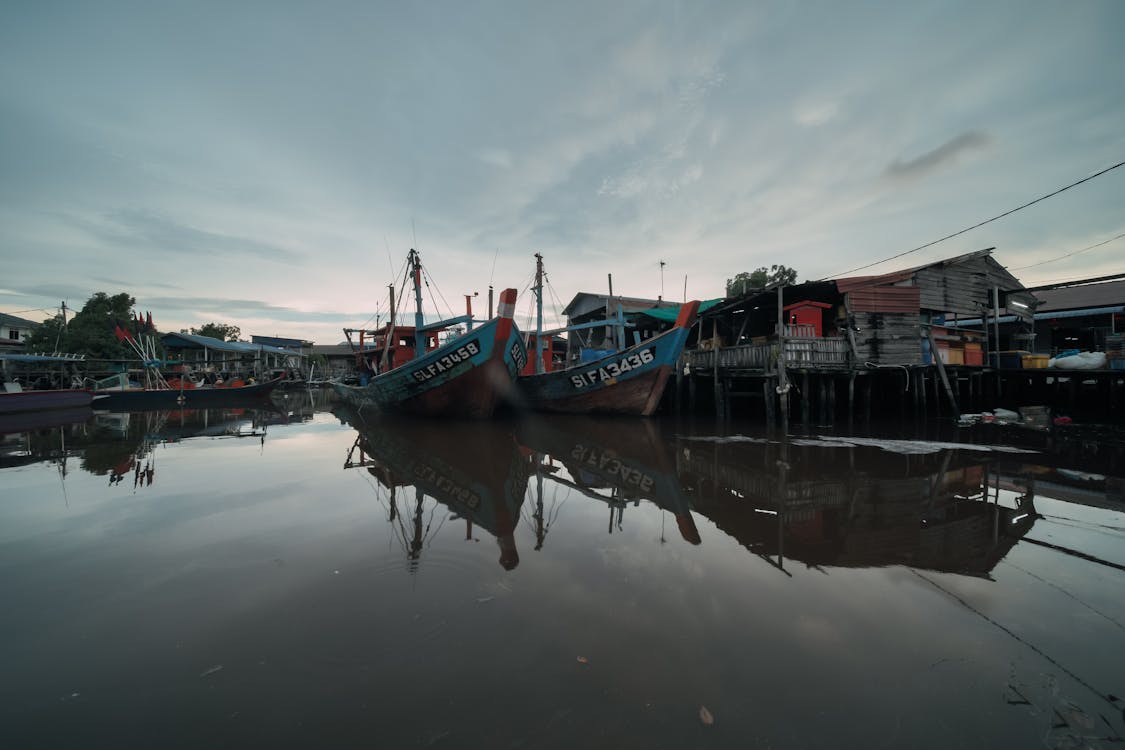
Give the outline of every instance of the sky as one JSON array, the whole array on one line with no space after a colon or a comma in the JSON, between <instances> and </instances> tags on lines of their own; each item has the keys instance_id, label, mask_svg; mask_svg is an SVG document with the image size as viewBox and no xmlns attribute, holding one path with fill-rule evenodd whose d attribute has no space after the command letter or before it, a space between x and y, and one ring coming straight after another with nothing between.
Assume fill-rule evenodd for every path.
<instances>
[{"instance_id":1,"label":"sky","mask_svg":"<svg viewBox=\"0 0 1125 750\"><path fill-rule=\"evenodd\" d=\"M723 296L725 280L763 265L786 264L803 280L839 276L970 227L1125 160L1125 4L1119 0L876 2L393 2L51 2L0 5L0 310L38 321L55 313L61 301L76 310L95 292L130 293L163 331L217 322L238 325L243 333L338 343L343 329L386 322L389 292L410 248L419 248L428 275L427 308L443 317L463 313L465 294L479 293L473 312L485 317L488 288L518 288L517 322L530 323L535 252L542 253L548 276L545 310L550 320L580 291L616 294L677 300ZM1125 272L1125 237L1125 219L1124 166L983 227L858 273L887 272L987 247L1028 286Z\"/></svg>"}]
</instances>

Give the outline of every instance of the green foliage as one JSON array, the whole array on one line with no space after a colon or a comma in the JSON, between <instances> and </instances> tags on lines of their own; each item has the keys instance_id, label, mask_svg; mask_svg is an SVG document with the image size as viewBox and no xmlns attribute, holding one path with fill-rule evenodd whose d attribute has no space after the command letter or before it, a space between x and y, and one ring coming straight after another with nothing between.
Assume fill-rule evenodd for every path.
<instances>
[{"instance_id":1,"label":"green foliage","mask_svg":"<svg viewBox=\"0 0 1125 750\"><path fill-rule=\"evenodd\" d=\"M88 300L80 311L64 327L61 314L47 320L27 339L28 350L39 353L64 353L83 354L92 359L135 359L135 354L126 343L118 341L114 333L114 324L129 322L135 299L124 292L110 297L103 292L97 292Z\"/></svg>"},{"instance_id":2,"label":"green foliage","mask_svg":"<svg viewBox=\"0 0 1125 750\"><path fill-rule=\"evenodd\" d=\"M234 342L238 341L240 334L240 327L232 324L220 323L212 323L205 324L198 328L191 328L191 334L209 337L224 341Z\"/></svg>"},{"instance_id":3,"label":"green foliage","mask_svg":"<svg viewBox=\"0 0 1125 750\"><path fill-rule=\"evenodd\" d=\"M734 278L726 280L726 296L730 297L762 290L769 286L783 285L787 286L795 283L797 279L797 271L784 265L776 264L769 267L760 267L752 272L739 272Z\"/></svg>"}]
</instances>

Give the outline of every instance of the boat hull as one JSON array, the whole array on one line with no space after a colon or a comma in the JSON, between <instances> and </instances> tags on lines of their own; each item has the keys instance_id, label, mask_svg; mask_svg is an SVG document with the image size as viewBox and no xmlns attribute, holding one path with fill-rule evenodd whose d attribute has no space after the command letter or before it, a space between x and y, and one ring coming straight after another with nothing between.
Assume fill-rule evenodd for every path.
<instances>
[{"instance_id":1,"label":"boat hull","mask_svg":"<svg viewBox=\"0 0 1125 750\"><path fill-rule=\"evenodd\" d=\"M456 339L446 343L400 367L376 376L365 386L332 385L336 393L345 403L357 409L418 415L478 419L490 417L500 402L512 396L516 375L526 362L526 349L520 334L510 319L501 316Z\"/></svg>"},{"instance_id":2,"label":"boat hull","mask_svg":"<svg viewBox=\"0 0 1125 750\"><path fill-rule=\"evenodd\" d=\"M674 328L650 339L600 359L558 371L519 377L519 387L525 402L530 408L541 411L576 414L607 414L651 416L659 406L669 379L672 375L687 338L690 326Z\"/></svg>"},{"instance_id":3,"label":"boat hull","mask_svg":"<svg viewBox=\"0 0 1125 750\"><path fill-rule=\"evenodd\" d=\"M97 409L124 411L135 409L190 407L202 408L210 406L237 405L266 400L282 381L280 378L261 383L234 387L211 387L188 389L163 389L109 390L96 392L99 397L94 405Z\"/></svg>"},{"instance_id":4,"label":"boat hull","mask_svg":"<svg viewBox=\"0 0 1125 750\"><path fill-rule=\"evenodd\" d=\"M30 390L11 393L0 393L0 414L10 414L60 409L67 409L91 406L95 393L89 390Z\"/></svg>"}]
</instances>

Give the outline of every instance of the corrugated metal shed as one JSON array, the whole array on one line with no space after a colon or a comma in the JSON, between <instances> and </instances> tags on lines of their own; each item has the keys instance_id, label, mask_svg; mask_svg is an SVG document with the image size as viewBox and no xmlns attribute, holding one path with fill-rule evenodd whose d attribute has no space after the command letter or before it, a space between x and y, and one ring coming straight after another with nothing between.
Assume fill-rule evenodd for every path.
<instances>
[{"instance_id":1,"label":"corrugated metal shed","mask_svg":"<svg viewBox=\"0 0 1125 750\"><path fill-rule=\"evenodd\" d=\"M852 312L909 313L918 314L920 307L921 290L917 287L909 286L877 286L853 288L848 295Z\"/></svg>"},{"instance_id":2,"label":"corrugated metal shed","mask_svg":"<svg viewBox=\"0 0 1125 750\"><path fill-rule=\"evenodd\" d=\"M955 313L959 315L979 315L982 309L990 306L994 288L1004 292L1018 291L1025 288L1009 271L991 256L993 248L990 248L878 276L855 277L835 280L840 291L853 294L862 288L913 286L920 290L918 309L941 313ZM1030 321L1031 309L1026 312L1026 318Z\"/></svg>"},{"instance_id":3,"label":"corrugated metal shed","mask_svg":"<svg viewBox=\"0 0 1125 750\"><path fill-rule=\"evenodd\" d=\"M1093 284L1088 284L1048 290L1033 291L1034 296L1041 301L1036 312L1050 312L1064 310L1076 310L1087 308L1114 306L1125 304L1125 280Z\"/></svg>"},{"instance_id":4,"label":"corrugated metal shed","mask_svg":"<svg viewBox=\"0 0 1125 750\"><path fill-rule=\"evenodd\" d=\"M593 317L604 317L605 308L608 295L591 293L579 292L563 310L562 315L570 319L572 323L580 322L582 318L589 316L596 313ZM662 307L678 307L681 303L672 301L625 297L613 295L614 306L619 303L626 314Z\"/></svg>"}]
</instances>

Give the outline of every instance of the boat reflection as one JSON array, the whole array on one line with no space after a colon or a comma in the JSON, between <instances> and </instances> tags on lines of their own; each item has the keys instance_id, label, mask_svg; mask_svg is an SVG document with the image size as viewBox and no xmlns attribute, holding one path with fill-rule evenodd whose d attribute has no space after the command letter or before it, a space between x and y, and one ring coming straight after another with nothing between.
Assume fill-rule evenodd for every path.
<instances>
[{"instance_id":1,"label":"boat reflection","mask_svg":"<svg viewBox=\"0 0 1125 750\"><path fill-rule=\"evenodd\" d=\"M872 447L799 440L791 444L764 441L680 440L676 457L681 480L690 490L694 509L746 548L784 571L787 558L812 567L874 567L900 564L918 568L986 577L1017 541L1028 532L1036 520L1034 481L1001 485L996 466L1002 455L950 449L933 450L922 455L904 455Z\"/></svg>"},{"instance_id":2,"label":"boat reflection","mask_svg":"<svg viewBox=\"0 0 1125 750\"><path fill-rule=\"evenodd\" d=\"M134 489L151 486L156 478L154 447L199 438L256 438L264 448L267 425L276 420L276 411L239 408L222 409L185 409L111 413L86 409L69 414L66 409L37 415L39 420L0 436L0 468L44 462L56 463L65 478L72 458L87 473L98 476L108 476L109 485L125 485L131 483Z\"/></svg>"},{"instance_id":3,"label":"boat reflection","mask_svg":"<svg viewBox=\"0 0 1125 750\"><path fill-rule=\"evenodd\" d=\"M441 525L433 526L426 505L427 496L465 524L465 540L472 540L475 527L484 530L498 540L500 565L508 571L518 566L520 559L514 536L527 486L527 462L520 457L510 431L471 422L430 422L386 415L364 418L351 408L340 406L334 413L358 432L345 461L345 469L364 468L387 493L388 519L399 536L414 571L425 547Z\"/></svg>"},{"instance_id":4,"label":"boat reflection","mask_svg":"<svg viewBox=\"0 0 1125 750\"><path fill-rule=\"evenodd\" d=\"M543 480L574 490L589 498L606 504L610 508L609 533L622 525L625 508L629 505L638 506L643 499L674 515L682 538L692 544L700 544L701 538L692 516L690 503L676 475L671 436L664 433L658 421L638 419L614 419L559 415L532 417L520 423L517 432L520 443L532 453L537 486L537 521L542 518ZM537 539L542 536L537 525Z\"/></svg>"}]
</instances>

